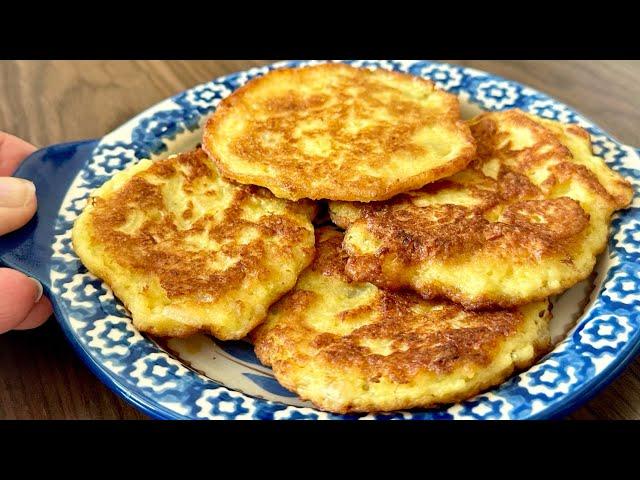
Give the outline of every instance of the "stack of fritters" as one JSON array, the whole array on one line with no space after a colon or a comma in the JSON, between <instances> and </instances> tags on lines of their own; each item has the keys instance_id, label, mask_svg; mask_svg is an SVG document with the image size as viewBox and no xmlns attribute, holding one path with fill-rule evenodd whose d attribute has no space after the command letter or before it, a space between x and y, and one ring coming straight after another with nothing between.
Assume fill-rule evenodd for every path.
<instances>
[{"instance_id":1,"label":"stack of fritters","mask_svg":"<svg viewBox=\"0 0 640 480\"><path fill-rule=\"evenodd\" d=\"M598 254L605 248L611 214L629 204L633 193L629 184L592 153L589 134L581 128L535 117L517 110L483 114L465 123L460 118L457 98L421 78L379 70L358 69L340 64L279 70L252 81L225 99L206 123L202 149L154 162L146 160L120 173L96 191L74 227L73 243L87 268L106 281L131 312L138 329L163 336L183 336L202 330L224 340L250 336L260 361L271 366L278 381L321 408L335 412L380 411L429 406L460 400L503 381L515 370L527 368L549 349L550 295L558 294L590 275ZM328 200L332 224L315 227L312 222L318 206L313 200Z\"/></svg>"},{"instance_id":2,"label":"stack of fritters","mask_svg":"<svg viewBox=\"0 0 640 480\"><path fill-rule=\"evenodd\" d=\"M348 255L347 272L353 280L371 282L383 288L411 288L426 298L445 297L472 309L516 306L562 292L589 275L594 266L596 257L606 246L609 220L612 214L629 203L632 195L630 185L592 153L588 132L578 127L541 119L517 110L481 114L468 122L477 144L477 156L467 169L443 180L428 184L421 189L396 196L390 201L364 204L331 202L330 207L332 221L346 230L345 249Z\"/></svg>"}]
</instances>

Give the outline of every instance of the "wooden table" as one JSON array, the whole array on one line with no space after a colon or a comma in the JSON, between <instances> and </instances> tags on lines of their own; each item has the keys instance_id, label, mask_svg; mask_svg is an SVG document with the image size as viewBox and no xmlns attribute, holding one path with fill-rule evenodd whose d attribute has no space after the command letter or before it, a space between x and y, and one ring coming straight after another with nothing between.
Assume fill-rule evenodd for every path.
<instances>
[{"instance_id":1,"label":"wooden table","mask_svg":"<svg viewBox=\"0 0 640 480\"><path fill-rule=\"evenodd\" d=\"M61 142L102 136L142 110L177 92L224 74L267 63L259 61L0 61L0 128L42 146ZM37 330L0 335L0 418L35 419L141 419L145 417L102 385L77 358L55 322L51 321ZM640 62L596 61L451 61L495 73L519 81L546 92L577 109L623 142L640 146ZM640 358L636 360L622 375L586 405L570 416L575 419L640 419Z\"/></svg>"}]
</instances>

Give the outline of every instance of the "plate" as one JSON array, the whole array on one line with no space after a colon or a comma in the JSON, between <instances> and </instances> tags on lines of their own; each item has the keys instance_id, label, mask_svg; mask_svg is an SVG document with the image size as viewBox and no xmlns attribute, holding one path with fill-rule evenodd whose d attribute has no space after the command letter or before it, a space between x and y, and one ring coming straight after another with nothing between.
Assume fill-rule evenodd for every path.
<instances>
[{"instance_id":1,"label":"plate","mask_svg":"<svg viewBox=\"0 0 640 480\"><path fill-rule=\"evenodd\" d=\"M600 256L593 276L554 300L552 334L557 346L529 370L514 376L500 386L463 402L434 409L374 414L337 415L317 410L280 386L269 370L258 362L250 345L244 342L219 342L206 335L158 341L135 330L126 310L104 283L86 271L71 247L71 225L82 210L91 191L130 164L144 158L161 158L198 145L203 122L221 100L250 79L276 68L323 63L316 61L291 61L232 74L195 87L153 106L101 139L55 145L36 152L23 163L15 176L32 179L37 185L40 207L37 215L25 228L0 238L0 261L39 279L45 287L64 332L83 360L106 385L153 418L173 419L527 419L560 417L580 405L615 377L634 358L640 346L640 202L636 196L630 208L614 216L607 250ZM519 108L543 117L580 124L590 132L595 152L637 188L640 184L640 157L637 149L622 144L573 109L530 87L476 70L432 61L348 61L351 65L400 71L432 79L438 86L459 96L463 117L468 118L482 111Z\"/></svg>"}]
</instances>

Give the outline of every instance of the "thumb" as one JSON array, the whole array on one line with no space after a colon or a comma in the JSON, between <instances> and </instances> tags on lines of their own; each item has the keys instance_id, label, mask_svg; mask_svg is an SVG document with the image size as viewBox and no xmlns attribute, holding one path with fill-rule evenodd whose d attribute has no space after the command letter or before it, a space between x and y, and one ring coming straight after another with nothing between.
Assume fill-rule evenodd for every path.
<instances>
[{"instance_id":1,"label":"thumb","mask_svg":"<svg viewBox=\"0 0 640 480\"><path fill-rule=\"evenodd\" d=\"M37 204L35 192L35 185L30 181L18 178L10 177L0 177L0 235L3 235L21 227L29 221L36 212Z\"/></svg>"},{"instance_id":2,"label":"thumb","mask_svg":"<svg viewBox=\"0 0 640 480\"><path fill-rule=\"evenodd\" d=\"M14 270L6 268L0 268L0 333L10 330L20 325L24 320L28 318L34 307L41 302L42 292L43 292L41 284L34 279ZM49 311L42 314L50 313Z\"/></svg>"}]
</instances>

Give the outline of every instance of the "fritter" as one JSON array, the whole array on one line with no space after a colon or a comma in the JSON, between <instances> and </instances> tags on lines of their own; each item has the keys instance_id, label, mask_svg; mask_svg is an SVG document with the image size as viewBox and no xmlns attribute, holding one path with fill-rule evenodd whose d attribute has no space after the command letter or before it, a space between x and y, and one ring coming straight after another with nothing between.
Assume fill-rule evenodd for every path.
<instances>
[{"instance_id":1,"label":"fritter","mask_svg":"<svg viewBox=\"0 0 640 480\"><path fill-rule=\"evenodd\" d=\"M414 189L463 169L473 157L475 149L468 127L461 121L457 97L437 89L431 81L410 75L378 69L373 71L334 63L300 68L276 70L251 81L221 102L206 124L203 139L203 147L225 176L242 183L259 185L270 189L276 196L293 200L302 198L359 201L383 200L403 191Z\"/></svg>"},{"instance_id":2,"label":"fritter","mask_svg":"<svg viewBox=\"0 0 640 480\"><path fill-rule=\"evenodd\" d=\"M582 128L536 117L517 110L481 114L468 123L477 142L478 156L463 172L384 202L366 204L330 202L331 219L346 230L344 246L349 257L346 270L352 280L371 282L381 287L393 289L411 288L426 298L447 298L472 309L521 305L560 293L588 276L593 268L598 254L605 249L611 215L630 203L633 194L630 184L592 153L589 133Z\"/></svg>"},{"instance_id":3,"label":"fritter","mask_svg":"<svg viewBox=\"0 0 640 480\"><path fill-rule=\"evenodd\" d=\"M238 185L222 178L214 165L204 152L199 149L157 161L144 160L117 174L92 194L85 209L75 223L72 238L75 251L88 269L107 283L132 314L133 323L139 330L161 336L185 336L202 330L224 340L242 338L265 318L269 306L294 286L299 273L311 263L314 253L314 230L311 222L316 208L309 202L292 202L275 198L267 189Z\"/></svg>"},{"instance_id":4,"label":"fritter","mask_svg":"<svg viewBox=\"0 0 640 480\"><path fill-rule=\"evenodd\" d=\"M302 273L295 288L271 307L266 322L251 333L258 359L271 367L278 381L303 399L312 401L318 408L338 413L381 411L426 407L462 400L503 381L516 370L525 369L550 348L549 336L550 304L545 300L514 309L478 312L466 311L460 306L449 302L424 300L414 294L384 291L369 283L351 281L344 272L346 257L341 248L343 234L330 227L317 229L317 254L313 264Z\"/></svg>"}]
</instances>

